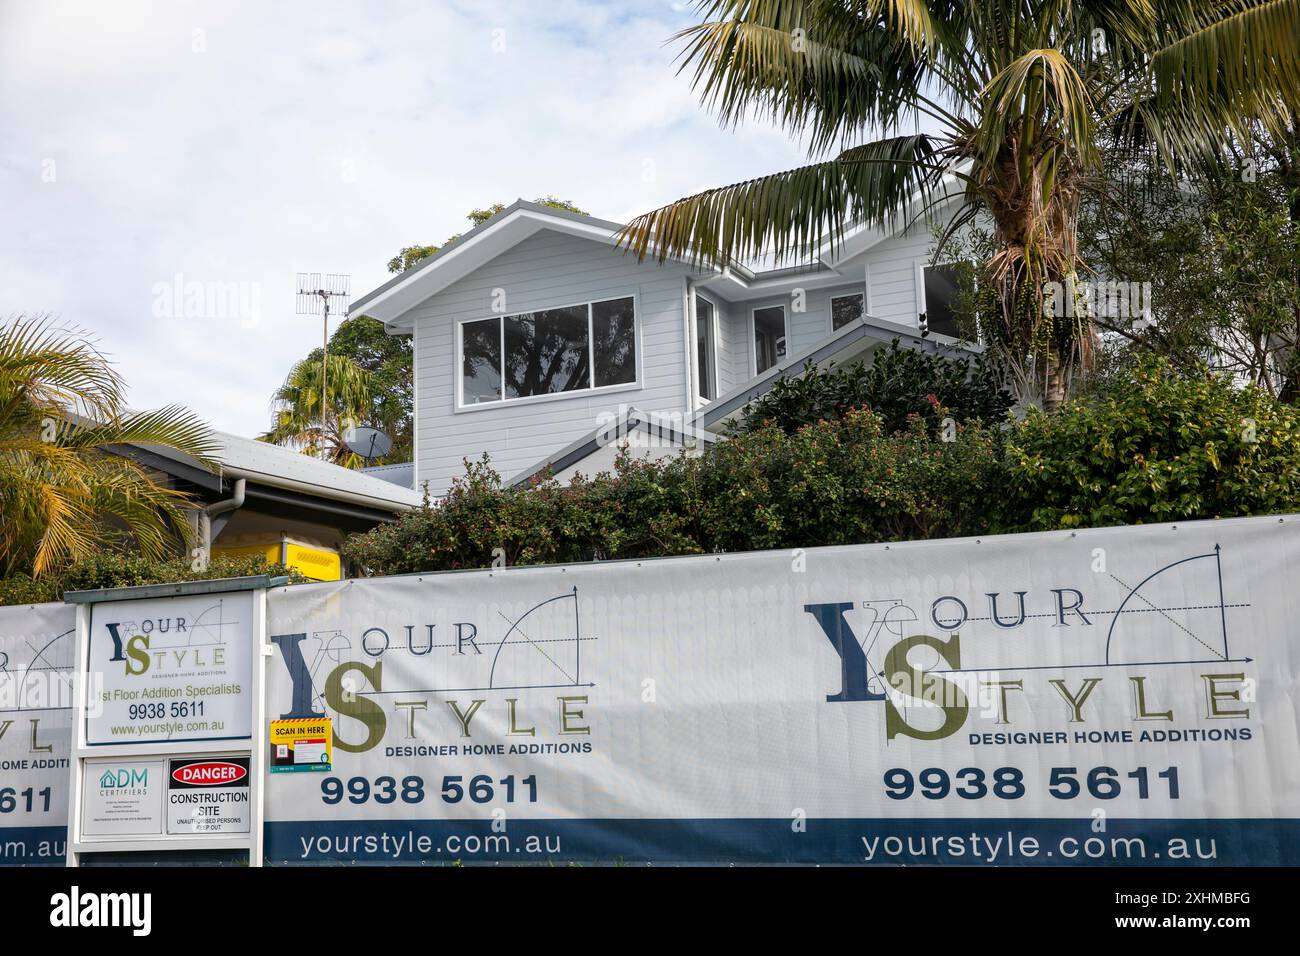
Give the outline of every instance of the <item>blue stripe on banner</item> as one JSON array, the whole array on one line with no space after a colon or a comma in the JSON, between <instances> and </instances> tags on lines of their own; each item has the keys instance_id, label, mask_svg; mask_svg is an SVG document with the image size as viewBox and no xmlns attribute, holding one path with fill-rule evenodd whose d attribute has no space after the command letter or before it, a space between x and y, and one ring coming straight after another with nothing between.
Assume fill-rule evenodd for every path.
<instances>
[{"instance_id":1,"label":"blue stripe on banner","mask_svg":"<svg viewBox=\"0 0 1300 956\"><path fill-rule=\"evenodd\" d=\"M0 829L0 866L62 866L65 861L67 838L67 826L55 827L20 827Z\"/></svg>"},{"instance_id":2,"label":"blue stripe on banner","mask_svg":"<svg viewBox=\"0 0 1300 956\"><path fill-rule=\"evenodd\" d=\"M266 853L271 862L302 864L349 862L377 863L582 862L877 864L890 865L1016 865L1259 866L1300 864L1300 819L1107 819L1105 832L1094 832L1091 819L964 820L960 819L809 819L800 833L791 819L727 819L663 820L509 820L505 832L493 833L490 821L306 821L267 823Z\"/></svg>"}]
</instances>

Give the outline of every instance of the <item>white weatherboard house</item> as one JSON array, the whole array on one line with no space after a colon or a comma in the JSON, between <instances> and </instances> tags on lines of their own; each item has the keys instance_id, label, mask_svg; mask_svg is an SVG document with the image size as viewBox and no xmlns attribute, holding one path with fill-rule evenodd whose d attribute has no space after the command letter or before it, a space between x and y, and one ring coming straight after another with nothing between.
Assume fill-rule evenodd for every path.
<instances>
[{"instance_id":1,"label":"white weatherboard house","mask_svg":"<svg viewBox=\"0 0 1300 956\"><path fill-rule=\"evenodd\" d=\"M970 352L953 337L951 272L930 264L934 218L898 230L858 228L813 261L795 267L714 269L677 261L640 260L616 244L620 224L519 201L359 300L348 315L379 318L390 334L414 337L415 459L410 468L390 467L374 475L439 497L464 470L463 461L487 455L507 483L521 483L548 469L559 478L608 469L617 445L607 440L615 420L623 442L656 447L656 455L699 444L782 374L797 374L806 363L843 365L897 339L903 347L955 354ZM931 214L950 217L959 198ZM635 440L649 428L654 428L654 442ZM929 318L925 335L919 325L922 312Z\"/></svg>"}]
</instances>

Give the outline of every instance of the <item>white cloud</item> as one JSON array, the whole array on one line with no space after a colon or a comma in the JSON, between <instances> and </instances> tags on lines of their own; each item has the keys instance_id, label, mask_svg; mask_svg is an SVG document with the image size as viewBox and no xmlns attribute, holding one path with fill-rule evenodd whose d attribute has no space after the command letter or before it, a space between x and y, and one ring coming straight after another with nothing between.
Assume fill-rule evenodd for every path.
<instances>
[{"instance_id":1,"label":"white cloud","mask_svg":"<svg viewBox=\"0 0 1300 956\"><path fill-rule=\"evenodd\" d=\"M736 133L720 130L672 63L678 48L663 42L695 16L678 4L637 2L300 2L0 1L0 208L6 209L6 228L0 236L0 314L52 311L95 332L126 378L137 407L181 401L220 428L251 435L266 427L268 398L294 361L320 340L319 319L292 314L295 271L350 272L358 295L385 280L385 263L402 245L437 242L468 227L464 214L487 203L554 193L608 218L622 219L705 186L734 181L799 162L799 152L781 133L757 126ZM186 281L256 290L260 309L255 325L244 316L158 318L154 290L179 275Z\"/></svg>"}]
</instances>

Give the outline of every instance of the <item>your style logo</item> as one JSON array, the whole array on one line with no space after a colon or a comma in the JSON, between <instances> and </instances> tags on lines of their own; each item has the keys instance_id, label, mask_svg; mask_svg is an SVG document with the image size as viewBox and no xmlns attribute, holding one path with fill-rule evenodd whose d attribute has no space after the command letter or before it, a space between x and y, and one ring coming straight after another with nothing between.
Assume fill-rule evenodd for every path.
<instances>
[{"instance_id":1,"label":"your style logo","mask_svg":"<svg viewBox=\"0 0 1300 956\"><path fill-rule=\"evenodd\" d=\"M225 666L225 649L223 645L190 644L190 624L184 616L163 618L151 618L138 622L109 622L104 625L112 645L111 662L122 664L125 674L132 677L161 672L202 669Z\"/></svg>"},{"instance_id":2,"label":"your style logo","mask_svg":"<svg viewBox=\"0 0 1300 956\"><path fill-rule=\"evenodd\" d=\"M1028 718L1035 708L1048 708L1063 725L1078 729L1105 714L1111 721L1172 723L1194 714L1201 720L1248 720L1255 697L1249 657L1234 653L1229 640L1228 611L1243 606L1224 601L1219 547L1180 559L1154 571L1131 587L1112 574L1116 587L1086 596L1082 588L994 591L974 596L940 595L920 614L902 601L833 602L803 605L839 659L839 688L826 696L827 703L878 703L884 706L886 739L941 740L963 729L972 710L1001 729ZM1204 573L1198 590L1187 573L1192 566ZM1099 704L1108 697L1125 701L1125 710ZM1166 574L1164 591L1149 585ZM1186 593L1203 595L1189 603ZM1069 639L1054 636L1068 628Z\"/></svg>"}]
</instances>

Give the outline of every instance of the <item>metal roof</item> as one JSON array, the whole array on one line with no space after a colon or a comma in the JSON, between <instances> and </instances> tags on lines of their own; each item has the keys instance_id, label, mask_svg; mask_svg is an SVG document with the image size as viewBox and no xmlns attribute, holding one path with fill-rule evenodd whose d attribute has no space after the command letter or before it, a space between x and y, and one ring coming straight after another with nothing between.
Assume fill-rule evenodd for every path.
<instances>
[{"instance_id":1,"label":"metal roof","mask_svg":"<svg viewBox=\"0 0 1300 956\"><path fill-rule=\"evenodd\" d=\"M390 512L403 512L420 506L424 498L415 491L364 473L305 455L293 449L214 430L212 435L219 447L212 457L220 463L222 479L246 478L259 484ZM157 456L197 467L198 462L172 449L146 445L142 447Z\"/></svg>"},{"instance_id":2,"label":"metal roof","mask_svg":"<svg viewBox=\"0 0 1300 956\"><path fill-rule=\"evenodd\" d=\"M362 469L362 473L408 489L414 487L414 462L399 463L377 466L371 466Z\"/></svg>"}]
</instances>

